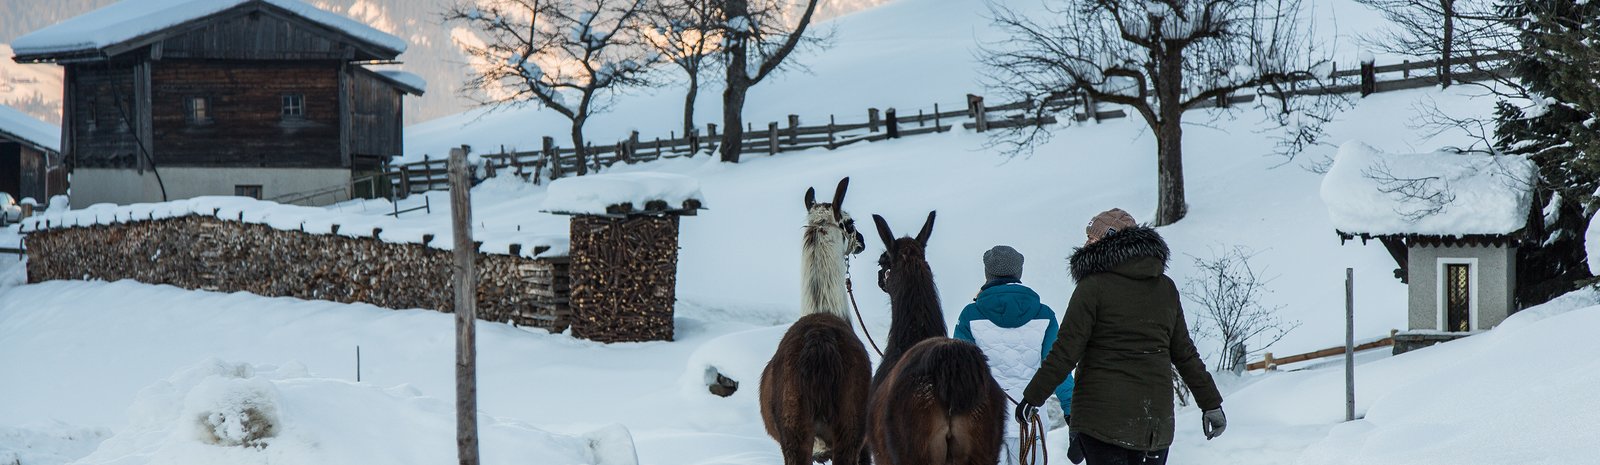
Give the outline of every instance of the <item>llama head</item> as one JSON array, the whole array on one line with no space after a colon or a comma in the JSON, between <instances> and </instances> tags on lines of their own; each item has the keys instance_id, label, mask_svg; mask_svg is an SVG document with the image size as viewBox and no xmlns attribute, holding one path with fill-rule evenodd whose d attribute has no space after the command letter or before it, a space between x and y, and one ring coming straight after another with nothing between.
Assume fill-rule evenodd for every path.
<instances>
[{"instance_id":1,"label":"llama head","mask_svg":"<svg viewBox=\"0 0 1600 465\"><path fill-rule=\"evenodd\" d=\"M878 262L880 268L878 278L879 287L887 291L889 282L894 276L895 270L927 269L925 250L937 214L931 210L924 224L916 237L904 237L896 238L885 219L877 214L873 216L880 238L886 249L880 256Z\"/></svg>"},{"instance_id":2,"label":"llama head","mask_svg":"<svg viewBox=\"0 0 1600 465\"><path fill-rule=\"evenodd\" d=\"M841 208L848 186L849 178L845 177L838 183L833 201L829 203L816 203L815 198L815 188L808 188L805 197L805 206L808 212L806 229L808 234L838 234L843 243L847 255L860 254L864 249L864 237L857 229L851 216Z\"/></svg>"}]
</instances>

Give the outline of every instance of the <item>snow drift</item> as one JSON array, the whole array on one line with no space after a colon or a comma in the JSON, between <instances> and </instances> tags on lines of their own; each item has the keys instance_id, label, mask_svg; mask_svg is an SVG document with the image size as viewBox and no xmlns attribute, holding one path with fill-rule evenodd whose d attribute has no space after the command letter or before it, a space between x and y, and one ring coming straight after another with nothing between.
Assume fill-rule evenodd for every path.
<instances>
[{"instance_id":1,"label":"snow drift","mask_svg":"<svg viewBox=\"0 0 1600 465\"><path fill-rule=\"evenodd\" d=\"M234 364L210 358L143 389L128 410L129 424L77 463L83 465L184 464L346 464L350 463L419 464L450 463L456 458L454 405L421 395L407 385L387 388L311 376L297 362L281 366ZM550 433L522 424L480 416L480 442L495 446L482 448L483 464L527 463L624 465L637 463L630 436L620 425L612 425L583 436Z\"/></svg>"}]
</instances>

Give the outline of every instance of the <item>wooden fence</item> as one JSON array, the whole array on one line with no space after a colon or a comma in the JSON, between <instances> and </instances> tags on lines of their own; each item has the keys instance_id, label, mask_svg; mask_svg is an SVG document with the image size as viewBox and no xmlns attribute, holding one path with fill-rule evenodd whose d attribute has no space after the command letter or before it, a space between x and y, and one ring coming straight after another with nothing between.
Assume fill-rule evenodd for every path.
<instances>
[{"instance_id":1,"label":"wooden fence","mask_svg":"<svg viewBox=\"0 0 1600 465\"><path fill-rule=\"evenodd\" d=\"M1346 346L1342 346L1328 348L1315 351L1278 358L1269 352L1264 354L1263 360L1250 363L1245 368L1250 371L1263 369L1270 370L1275 370L1278 366L1346 354ZM1376 348L1392 346L1394 342L1394 331L1387 337L1355 346L1354 351L1359 352Z\"/></svg>"},{"instance_id":2,"label":"wooden fence","mask_svg":"<svg viewBox=\"0 0 1600 465\"><path fill-rule=\"evenodd\" d=\"M833 149L857 143L951 131L957 124L975 131L1057 123L1056 114L1068 113L1077 122L1128 117L1123 109L1102 110L1096 101L1080 96L1038 102L1024 101L988 107L981 96L968 95L965 108L936 104L929 109L901 112L868 108L863 121L840 123L830 114L826 124L803 125L799 115L789 115L785 123L771 122L764 129L748 124L741 141L745 152L772 154L818 148ZM1290 83L1290 95L1366 94L1437 86L1438 61L1434 60L1376 66L1372 64L1341 69L1334 67L1324 82L1303 81ZM591 170L621 162L630 163L691 156L715 151L719 138L716 124L708 124L705 133L644 139L636 132L616 144L588 146L586 163ZM476 180L508 172L534 182L576 174L580 163L573 148L560 148L552 137L543 137L541 150L506 151L482 156L484 173L473 173ZM425 156L423 161L397 165L382 174L400 195L446 189L445 159ZM1452 75L1457 82L1471 82L1491 79L1491 71L1503 68L1506 57L1496 55L1455 60L1453 64L1477 70ZM1251 93L1218 97L1216 108L1254 102L1258 96ZM1034 111L1042 104L1044 112Z\"/></svg>"}]
</instances>

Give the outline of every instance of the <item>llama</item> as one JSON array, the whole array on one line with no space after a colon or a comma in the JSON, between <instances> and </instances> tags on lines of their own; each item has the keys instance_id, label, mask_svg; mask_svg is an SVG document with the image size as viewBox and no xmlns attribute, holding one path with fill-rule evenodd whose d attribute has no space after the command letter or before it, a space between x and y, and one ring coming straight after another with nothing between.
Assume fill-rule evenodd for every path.
<instances>
[{"instance_id":1,"label":"llama","mask_svg":"<svg viewBox=\"0 0 1600 465\"><path fill-rule=\"evenodd\" d=\"M917 236L896 239L883 217L874 215L875 224L887 250L880 256L879 286L890 295L892 323L883 361L873 378L868 405L868 441L874 460L884 465L951 465L996 464L1001 451L1007 413L1004 391L992 377L982 351L970 343L946 337L947 329L925 250L936 215L932 211Z\"/></svg>"},{"instance_id":2,"label":"llama","mask_svg":"<svg viewBox=\"0 0 1600 465\"><path fill-rule=\"evenodd\" d=\"M815 198L815 188L807 190L805 198L807 217L804 229L802 245L801 275L802 279L801 314L826 313L836 315L850 325L851 319L846 284L848 265L848 256L861 253L864 249L864 237L856 230L854 220L841 208L850 178L844 178L838 183L832 203L816 203Z\"/></svg>"},{"instance_id":3,"label":"llama","mask_svg":"<svg viewBox=\"0 0 1600 465\"><path fill-rule=\"evenodd\" d=\"M871 363L864 346L856 336L850 323L845 283L847 254L861 253L864 242L849 216L840 208L849 182L846 177L839 183L832 203L816 204L814 189L808 189L805 199L808 215L803 244L802 317L786 331L775 353L762 373L759 404L765 427L769 435L778 441L785 465L800 465L831 460L835 465L855 465L864 454L866 409L871 379Z\"/></svg>"}]
</instances>

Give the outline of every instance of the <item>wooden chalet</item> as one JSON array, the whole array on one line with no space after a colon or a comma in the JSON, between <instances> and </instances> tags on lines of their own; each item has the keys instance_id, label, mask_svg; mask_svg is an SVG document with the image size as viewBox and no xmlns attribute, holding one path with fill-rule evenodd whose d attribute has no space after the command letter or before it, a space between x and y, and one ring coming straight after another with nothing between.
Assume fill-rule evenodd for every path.
<instances>
[{"instance_id":1,"label":"wooden chalet","mask_svg":"<svg viewBox=\"0 0 1600 465\"><path fill-rule=\"evenodd\" d=\"M375 193L375 183L352 182L379 171L390 158L402 154L402 97L424 93L422 81L409 73L371 70L365 65L390 63L407 48L403 40L360 23L295 0L126 0L20 37L13 45L18 63L55 63L65 68L63 116L60 147L75 182L71 203L76 208L103 202L122 204L171 200L210 195L239 195L267 199L294 197L307 203L324 204ZM296 194L321 191L328 194L310 197Z\"/></svg>"},{"instance_id":2,"label":"wooden chalet","mask_svg":"<svg viewBox=\"0 0 1600 465\"><path fill-rule=\"evenodd\" d=\"M40 205L46 205L50 196L65 194L67 190L67 178L61 153L58 148L60 138L58 126L41 121L8 106L0 105L0 192L10 194L15 201L32 198Z\"/></svg>"}]
</instances>

